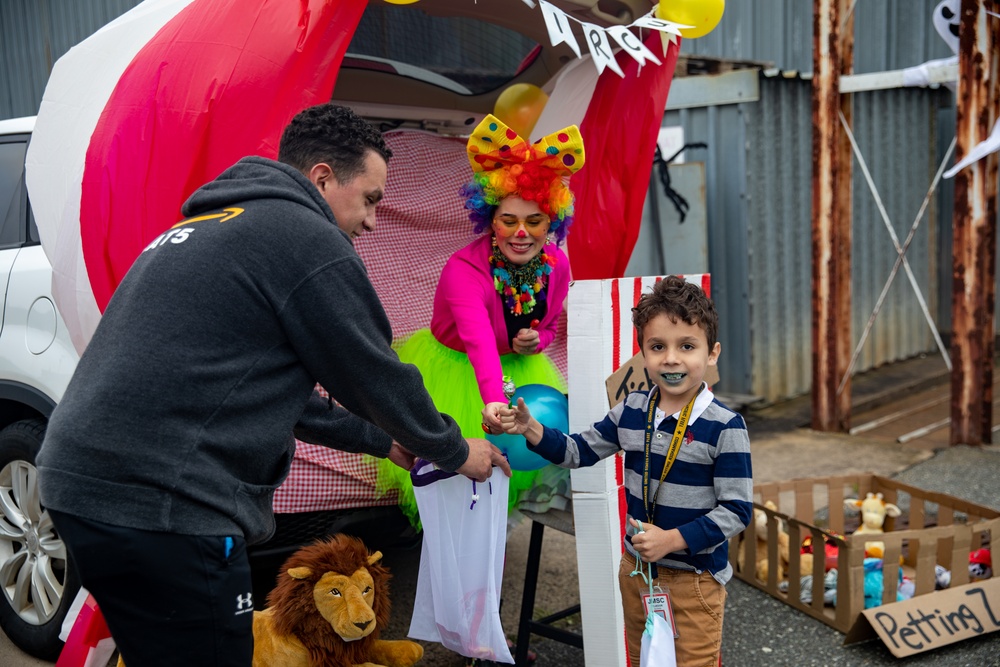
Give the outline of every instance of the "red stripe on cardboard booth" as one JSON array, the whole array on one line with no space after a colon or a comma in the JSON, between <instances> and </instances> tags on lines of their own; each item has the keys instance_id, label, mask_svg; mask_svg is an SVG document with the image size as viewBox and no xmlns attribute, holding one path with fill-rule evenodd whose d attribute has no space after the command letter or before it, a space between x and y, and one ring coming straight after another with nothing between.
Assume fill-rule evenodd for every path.
<instances>
[{"instance_id":1,"label":"red stripe on cardboard booth","mask_svg":"<svg viewBox=\"0 0 1000 667\"><path fill-rule=\"evenodd\" d=\"M82 248L94 295L102 312L121 279L147 242L181 218L180 206L191 193L245 155L276 157L281 132L290 119L303 108L330 100L343 55L366 6L368 0L196 0L176 15L142 48L124 72L101 115L88 148L82 185L81 222Z\"/></svg>"},{"instance_id":2,"label":"red stripe on cardboard booth","mask_svg":"<svg viewBox=\"0 0 1000 667\"><path fill-rule=\"evenodd\" d=\"M621 340L620 325L621 309L619 289L619 281L613 281L611 286L612 326L612 371L617 370L621 364L621 356L620 352Z\"/></svg>"}]
</instances>

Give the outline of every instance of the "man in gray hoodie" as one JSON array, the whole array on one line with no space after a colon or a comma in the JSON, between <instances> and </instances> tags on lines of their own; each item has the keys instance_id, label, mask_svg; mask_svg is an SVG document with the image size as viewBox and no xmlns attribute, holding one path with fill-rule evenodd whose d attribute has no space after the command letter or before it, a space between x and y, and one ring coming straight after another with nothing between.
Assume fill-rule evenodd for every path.
<instances>
[{"instance_id":1,"label":"man in gray hoodie","mask_svg":"<svg viewBox=\"0 0 1000 667\"><path fill-rule=\"evenodd\" d=\"M436 411L416 368L400 362L391 347L391 327L351 241L375 225L375 208L383 194L390 154L379 131L344 107L326 104L301 111L283 132L277 161L248 156L195 192L183 206L184 219L148 243L118 287L53 416L37 460L42 503L49 510L83 584L93 594L129 667L176 664L251 665L253 600L246 546L267 539L273 531L272 494L288 471L294 450L293 431L312 442L389 458L407 468L416 455L483 482L495 464L511 474L503 454L484 439L463 439L453 419ZM318 381L341 406L312 395Z\"/></svg>"}]
</instances>

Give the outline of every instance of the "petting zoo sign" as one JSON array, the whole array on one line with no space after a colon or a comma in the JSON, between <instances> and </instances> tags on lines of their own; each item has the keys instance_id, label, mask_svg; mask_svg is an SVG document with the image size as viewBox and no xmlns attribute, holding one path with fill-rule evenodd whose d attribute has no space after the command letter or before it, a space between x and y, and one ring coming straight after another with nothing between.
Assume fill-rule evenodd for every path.
<instances>
[{"instance_id":1,"label":"petting zoo sign","mask_svg":"<svg viewBox=\"0 0 1000 667\"><path fill-rule=\"evenodd\" d=\"M872 630L896 658L900 658L927 651L967 639L1000 630L1000 576L981 581L911 598L903 601L864 610L845 639L845 645L873 637Z\"/></svg>"}]
</instances>

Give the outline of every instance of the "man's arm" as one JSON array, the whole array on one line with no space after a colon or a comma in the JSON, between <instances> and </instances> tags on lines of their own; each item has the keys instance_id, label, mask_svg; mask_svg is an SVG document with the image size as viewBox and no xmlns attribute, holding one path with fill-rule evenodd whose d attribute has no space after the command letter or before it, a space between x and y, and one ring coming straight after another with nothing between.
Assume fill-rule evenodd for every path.
<instances>
[{"instance_id":1,"label":"man's arm","mask_svg":"<svg viewBox=\"0 0 1000 667\"><path fill-rule=\"evenodd\" d=\"M371 422L412 453L433 462L441 469L455 471L478 480L487 480L494 464L509 474L509 465L497 447L482 439L464 439L454 419L437 411L423 384L422 376L415 366L402 363L391 347L391 327L359 258L355 255L331 263L302 282L281 309L280 316L290 341L308 371L348 411Z\"/></svg>"},{"instance_id":2,"label":"man's arm","mask_svg":"<svg viewBox=\"0 0 1000 667\"><path fill-rule=\"evenodd\" d=\"M302 441L348 452L364 453L383 458L389 455L393 441L392 437L373 424L348 411L330 399L314 391L294 429L294 436Z\"/></svg>"}]
</instances>

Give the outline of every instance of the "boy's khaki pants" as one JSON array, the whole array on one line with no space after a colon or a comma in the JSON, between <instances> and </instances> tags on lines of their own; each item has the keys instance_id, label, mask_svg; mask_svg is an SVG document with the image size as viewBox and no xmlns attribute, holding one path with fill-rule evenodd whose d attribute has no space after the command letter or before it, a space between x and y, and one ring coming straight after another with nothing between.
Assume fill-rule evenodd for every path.
<instances>
[{"instance_id":1,"label":"boy's khaki pants","mask_svg":"<svg viewBox=\"0 0 1000 667\"><path fill-rule=\"evenodd\" d=\"M669 592L674 617L679 635L674 641L678 667L716 667L719 661L725 601L727 594L725 588L707 571L701 573L660 567L653 585ZM649 592L649 586L641 576L630 576L635 567L635 559L627 550L621 559L619 579L629 656L631 667L640 667L641 636L645 626L646 614L641 595ZM646 564L640 564L644 572Z\"/></svg>"}]
</instances>

